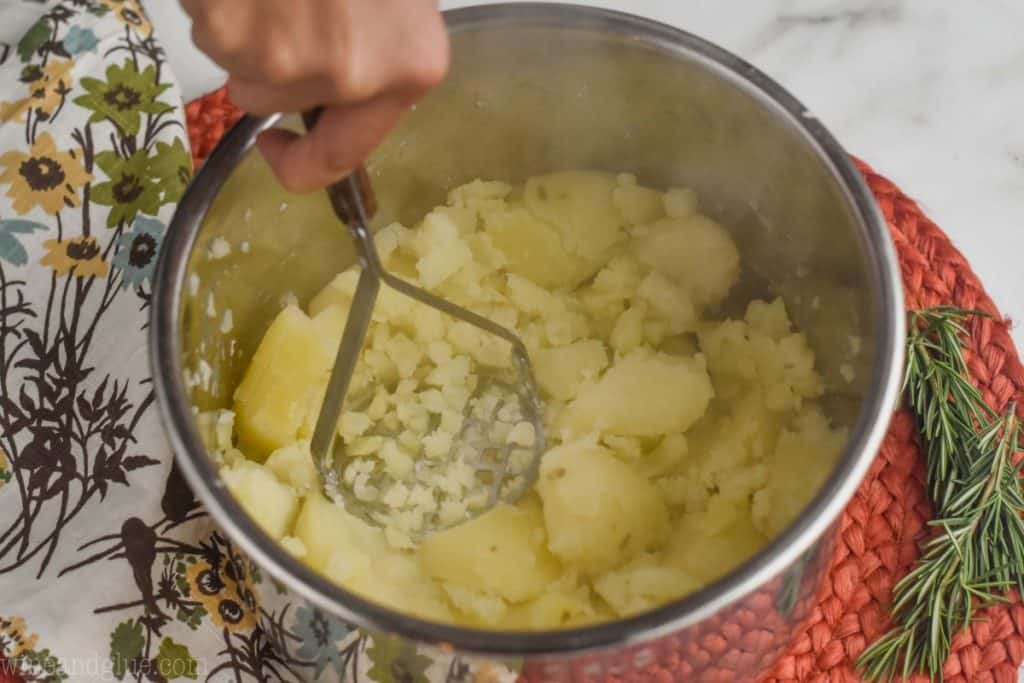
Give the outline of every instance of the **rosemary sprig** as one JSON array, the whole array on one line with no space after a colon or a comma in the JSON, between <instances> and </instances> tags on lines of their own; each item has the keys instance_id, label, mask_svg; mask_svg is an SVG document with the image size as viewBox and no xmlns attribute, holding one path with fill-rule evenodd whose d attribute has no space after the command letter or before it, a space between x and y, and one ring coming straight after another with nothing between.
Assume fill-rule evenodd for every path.
<instances>
[{"instance_id":1,"label":"rosemary sprig","mask_svg":"<svg viewBox=\"0 0 1024 683\"><path fill-rule=\"evenodd\" d=\"M862 653L857 665L869 679L880 680L922 672L940 680L953 636L972 621L977 610L1005 599L1006 590L1024 587L1024 504L1019 467L1012 462L1020 444L1022 428L1012 404L1003 415L996 415L985 403L979 391L968 380L963 354L966 318L979 314L947 306L912 313L908 338L908 358L904 389L925 443L929 491L936 508L936 518L930 525L942 530L924 542L917 566L894 587L893 628Z\"/></svg>"}]
</instances>

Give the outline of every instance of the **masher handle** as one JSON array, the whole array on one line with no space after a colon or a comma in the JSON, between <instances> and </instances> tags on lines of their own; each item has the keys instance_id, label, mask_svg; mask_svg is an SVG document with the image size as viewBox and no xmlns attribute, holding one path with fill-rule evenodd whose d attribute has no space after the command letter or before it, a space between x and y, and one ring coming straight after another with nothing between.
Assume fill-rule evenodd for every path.
<instances>
[{"instance_id":1,"label":"masher handle","mask_svg":"<svg viewBox=\"0 0 1024 683\"><path fill-rule=\"evenodd\" d=\"M380 274L382 270L373 239L369 229L369 220L376 213L377 205L376 198L365 165L359 164L351 174L325 188L332 207L336 215L348 228L355 240L363 266ZM303 112L302 119L307 131L311 131L316 125L323 111L321 106Z\"/></svg>"}]
</instances>

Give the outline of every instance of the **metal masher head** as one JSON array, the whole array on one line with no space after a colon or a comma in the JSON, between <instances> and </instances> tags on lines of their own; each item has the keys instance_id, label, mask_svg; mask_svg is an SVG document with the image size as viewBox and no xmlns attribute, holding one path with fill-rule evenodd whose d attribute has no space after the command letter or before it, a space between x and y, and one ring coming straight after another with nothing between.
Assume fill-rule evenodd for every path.
<instances>
[{"instance_id":1,"label":"metal masher head","mask_svg":"<svg viewBox=\"0 0 1024 683\"><path fill-rule=\"evenodd\" d=\"M365 521L412 540L478 516L501 502L515 502L529 490L536 478L540 459L546 447L543 426L543 412L526 347L514 332L488 319L414 285L384 270L367 222L375 207L372 189L363 168L328 189L330 203L355 240L361 267L354 296L311 443L312 456L320 472L325 494ZM476 385L465 406L458 434L453 438L446 457L414 457L414 465L402 478L390 473L375 460L348 453L336 436L347 392L359 359L381 283L423 304L501 339L509 348L509 363L503 367L477 366ZM392 436L381 426L372 426L370 435Z\"/></svg>"}]
</instances>

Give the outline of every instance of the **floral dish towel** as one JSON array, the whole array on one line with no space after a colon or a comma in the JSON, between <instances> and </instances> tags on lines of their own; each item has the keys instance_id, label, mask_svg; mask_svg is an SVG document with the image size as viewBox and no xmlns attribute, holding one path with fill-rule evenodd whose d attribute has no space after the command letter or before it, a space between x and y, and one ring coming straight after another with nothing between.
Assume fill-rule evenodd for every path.
<instances>
[{"instance_id":1,"label":"floral dish towel","mask_svg":"<svg viewBox=\"0 0 1024 683\"><path fill-rule=\"evenodd\" d=\"M250 574L222 537L215 531L176 470L158 420L147 361L145 332L156 252L192 171L180 95L164 60L164 54L137 0L3 1L0 5L0 681L187 680L261 680L300 677L280 662L256 622Z\"/></svg>"}]
</instances>

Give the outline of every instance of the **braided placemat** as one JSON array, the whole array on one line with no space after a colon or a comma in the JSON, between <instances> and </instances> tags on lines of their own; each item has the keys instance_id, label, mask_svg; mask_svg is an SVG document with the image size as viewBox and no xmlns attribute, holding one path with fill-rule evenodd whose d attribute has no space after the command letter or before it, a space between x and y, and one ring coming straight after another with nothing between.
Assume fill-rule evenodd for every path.
<instances>
[{"instance_id":1,"label":"braided placemat","mask_svg":"<svg viewBox=\"0 0 1024 683\"><path fill-rule=\"evenodd\" d=\"M925 468L913 418L903 409L896 414L875 463L841 518L841 536L823 589L809 623L767 680L774 682L846 683L860 680L852 665L861 651L891 624L887 613L892 587L918 557L918 544L933 513L924 490ZM857 163L875 195L888 224L899 255L907 307L913 309L945 304L991 313L992 319L977 319L970 325L970 346L965 355L973 379L996 411L1023 397L1024 371L1009 334L1009 324L1001 316L962 254L908 196L866 164ZM989 608L976 623L953 639L952 653L944 668L944 680L953 683L1015 683L1024 654L1024 606L1015 594L1010 603ZM198 166L240 114L222 89L188 104L187 117L193 156ZM912 679L915 683L927 681L923 676Z\"/></svg>"}]
</instances>

